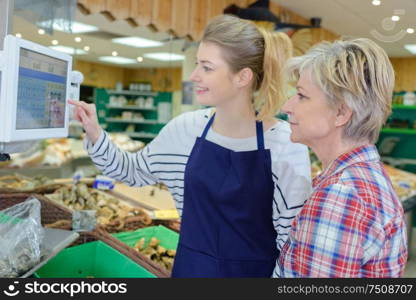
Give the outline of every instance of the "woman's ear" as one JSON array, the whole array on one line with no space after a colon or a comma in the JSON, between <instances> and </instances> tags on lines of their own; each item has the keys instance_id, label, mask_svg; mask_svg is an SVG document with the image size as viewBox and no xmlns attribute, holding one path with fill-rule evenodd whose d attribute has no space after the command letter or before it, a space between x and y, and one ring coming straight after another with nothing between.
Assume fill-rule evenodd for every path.
<instances>
[{"instance_id":1,"label":"woman's ear","mask_svg":"<svg viewBox=\"0 0 416 300\"><path fill-rule=\"evenodd\" d=\"M236 83L239 88L241 88L250 85L252 81L253 77L253 71L249 68L244 68L238 72L235 78L236 78Z\"/></svg>"},{"instance_id":2,"label":"woman's ear","mask_svg":"<svg viewBox=\"0 0 416 300\"><path fill-rule=\"evenodd\" d=\"M348 123L352 116L352 110L345 104L341 104L337 109L337 113L335 123L336 126L339 127L346 125Z\"/></svg>"}]
</instances>

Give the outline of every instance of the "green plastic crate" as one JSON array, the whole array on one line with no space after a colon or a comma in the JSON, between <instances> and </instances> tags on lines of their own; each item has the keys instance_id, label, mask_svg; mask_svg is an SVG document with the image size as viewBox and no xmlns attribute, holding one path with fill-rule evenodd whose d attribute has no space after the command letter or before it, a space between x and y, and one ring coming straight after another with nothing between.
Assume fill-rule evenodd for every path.
<instances>
[{"instance_id":1,"label":"green plastic crate","mask_svg":"<svg viewBox=\"0 0 416 300\"><path fill-rule=\"evenodd\" d=\"M98 278L153 278L157 277L127 257L103 242L99 241L95 241L72 247L63 250L35 273L35 277L42 278L85 278L89 277Z\"/></svg>"},{"instance_id":2,"label":"green plastic crate","mask_svg":"<svg viewBox=\"0 0 416 300\"><path fill-rule=\"evenodd\" d=\"M131 247L134 247L138 240L144 237L145 239L144 247L148 247L147 246L151 238L154 237L160 240L160 245L165 248L171 250L176 250L178 243L179 238L179 234L161 225L158 226L153 226L140 229L130 232L125 232L113 234L114 237Z\"/></svg>"}]
</instances>

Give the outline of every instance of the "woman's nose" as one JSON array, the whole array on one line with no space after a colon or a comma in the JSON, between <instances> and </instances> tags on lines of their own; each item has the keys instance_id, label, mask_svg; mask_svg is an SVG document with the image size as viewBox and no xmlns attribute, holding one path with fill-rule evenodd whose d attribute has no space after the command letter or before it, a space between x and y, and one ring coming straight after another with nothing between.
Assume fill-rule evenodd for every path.
<instances>
[{"instance_id":1,"label":"woman's nose","mask_svg":"<svg viewBox=\"0 0 416 300\"><path fill-rule=\"evenodd\" d=\"M292 102L293 97L292 97L288 99L282 107L281 109L282 113L289 114L290 114L292 109L292 105L293 101Z\"/></svg>"},{"instance_id":2,"label":"woman's nose","mask_svg":"<svg viewBox=\"0 0 416 300\"><path fill-rule=\"evenodd\" d=\"M194 82L195 82L199 81L199 77L197 73L197 68L195 68L191 74L190 76L190 80Z\"/></svg>"}]
</instances>

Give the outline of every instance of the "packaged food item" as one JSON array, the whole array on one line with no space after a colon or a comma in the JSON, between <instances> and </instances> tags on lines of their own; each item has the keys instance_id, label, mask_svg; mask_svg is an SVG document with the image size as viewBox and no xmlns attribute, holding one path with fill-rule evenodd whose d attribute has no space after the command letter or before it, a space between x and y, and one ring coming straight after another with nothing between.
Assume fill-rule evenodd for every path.
<instances>
[{"instance_id":1,"label":"packaged food item","mask_svg":"<svg viewBox=\"0 0 416 300\"><path fill-rule=\"evenodd\" d=\"M9 278L18 277L33 267L41 261L41 257L45 255L42 248L42 243L44 236L44 230L41 224L40 210L41 204L36 198L32 197L25 201L0 211L0 278L8 277Z\"/></svg>"}]
</instances>

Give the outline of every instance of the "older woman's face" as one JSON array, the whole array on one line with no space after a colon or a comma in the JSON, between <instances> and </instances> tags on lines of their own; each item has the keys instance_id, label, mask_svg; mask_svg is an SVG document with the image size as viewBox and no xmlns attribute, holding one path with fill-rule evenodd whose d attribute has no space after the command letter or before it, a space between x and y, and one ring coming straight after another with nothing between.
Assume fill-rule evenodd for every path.
<instances>
[{"instance_id":1,"label":"older woman's face","mask_svg":"<svg viewBox=\"0 0 416 300\"><path fill-rule=\"evenodd\" d=\"M288 120L290 124L292 132L291 137L292 142L302 143L311 147L318 144L325 139L326 141L332 137L336 129L335 123L336 119L336 110L332 109L329 105L325 95L320 89L312 80L310 71L305 71L301 73L296 88L298 93L288 100L282 109L283 112L288 114Z\"/></svg>"}]
</instances>

